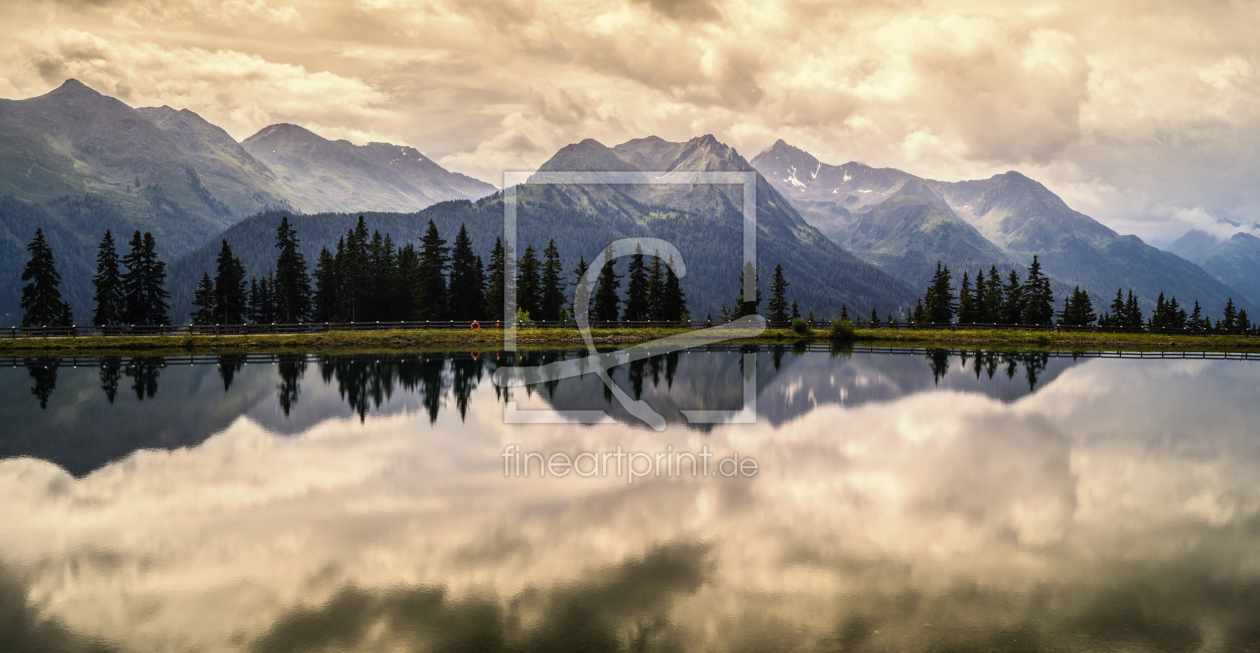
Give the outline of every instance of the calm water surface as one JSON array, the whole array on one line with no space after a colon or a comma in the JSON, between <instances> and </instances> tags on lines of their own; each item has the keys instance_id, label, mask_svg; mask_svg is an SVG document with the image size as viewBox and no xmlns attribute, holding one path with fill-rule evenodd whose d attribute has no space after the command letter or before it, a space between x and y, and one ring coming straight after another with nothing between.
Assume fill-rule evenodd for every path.
<instances>
[{"instance_id":1,"label":"calm water surface","mask_svg":"<svg viewBox=\"0 0 1260 653\"><path fill-rule=\"evenodd\" d=\"M1074 359L1040 354L820 352L764 348L757 353L691 351L617 368L616 384L668 418L660 433L627 414L594 375L505 392L490 381L498 365L545 362L576 353L241 357L5 360L0 379L0 650L239 651L947 651L1258 651L1260 641L1260 361ZM685 465L641 478L616 473L560 476L515 473L511 446L523 452L601 455L616 451L756 460L756 474L693 476ZM756 364L756 424L691 425L680 410L740 410L742 371ZM507 406L516 411L607 409L612 424L505 424Z\"/></svg>"}]
</instances>

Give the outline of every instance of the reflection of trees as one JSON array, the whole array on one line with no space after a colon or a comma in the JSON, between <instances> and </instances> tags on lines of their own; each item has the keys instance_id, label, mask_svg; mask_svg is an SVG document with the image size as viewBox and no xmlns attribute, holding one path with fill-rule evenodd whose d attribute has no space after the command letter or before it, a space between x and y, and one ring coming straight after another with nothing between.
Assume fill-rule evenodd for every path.
<instances>
[{"instance_id":1,"label":"reflection of trees","mask_svg":"<svg viewBox=\"0 0 1260 653\"><path fill-rule=\"evenodd\" d=\"M102 390L104 391L109 403L113 404L116 397L119 382L121 375L121 360L117 357L105 357L100 360L99 376Z\"/></svg>"},{"instance_id":2,"label":"reflection of trees","mask_svg":"<svg viewBox=\"0 0 1260 653\"><path fill-rule=\"evenodd\" d=\"M24 358L24 364L33 380L31 394L38 398L41 409L46 409L48 400L56 385L59 360L53 357Z\"/></svg>"},{"instance_id":3,"label":"reflection of trees","mask_svg":"<svg viewBox=\"0 0 1260 653\"><path fill-rule=\"evenodd\" d=\"M305 373L307 366L305 355L297 354L280 354L277 367L281 381L277 386L279 403L285 416L288 417L292 408L297 402L300 390L299 381Z\"/></svg>"},{"instance_id":4,"label":"reflection of trees","mask_svg":"<svg viewBox=\"0 0 1260 653\"><path fill-rule=\"evenodd\" d=\"M392 396L396 386L420 394L431 423L436 421L446 389L453 389L461 415L465 415L471 393L482 377L483 368L481 360L472 358L453 360L448 380L447 365L448 357L444 354L429 354L418 357L379 357L373 358L326 356L319 363L320 373L326 384L336 382L340 396L347 401L363 421L369 409L377 409Z\"/></svg>"},{"instance_id":5,"label":"reflection of trees","mask_svg":"<svg viewBox=\"0 0 1260 653\"><path fill-rule=\"evenodd\" d=\"M133 379L132 388L136 395L137 399L142 401L146 397L153 398L157 390L157 381L160 375L160 368L164 366L164 359L160 357L137 357L131 359L125 371L125 375Z\"/></svg>"},{"instance_id":6,"label":"reflection of trees","mask_svg":"<svg viewBox=\"0 0 1260 653\"><path fill-rule=\"evenodd\" d=\"M960 352L963 370L968 366L968 359L973 358L972 367L977 379L985 372L991 380L999 367L1004 367L1008 379L1013 379L1021 364L1024 369L1025 377L1029 384L1029 390L1033 391L1039 378L1048 366L1050 357L1048 352L1001 352L978 350L971 352L964 350ZM936 379L943 378L948 369L947 350L932 350L928 357Z\"/></svg>"},{"instance_id":7,"label":"reflection of trees","mask_svg":"<svg viewBox=\"0 0 1260 653\"><path fill-rule=\"evenodd\" d=\"M224 354L219 356L218 367L219 375L223 381L225 393L229 390L236 373L242 370L246 359L245 355L239 354Z\"/></svg>"}]
</instances>

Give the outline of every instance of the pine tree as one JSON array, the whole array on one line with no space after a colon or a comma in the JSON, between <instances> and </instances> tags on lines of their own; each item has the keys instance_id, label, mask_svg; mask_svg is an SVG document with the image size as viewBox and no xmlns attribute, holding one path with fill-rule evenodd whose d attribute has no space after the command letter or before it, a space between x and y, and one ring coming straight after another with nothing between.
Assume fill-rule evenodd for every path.
<instances>
[{"instance_id":1,"label":"pine tree","mask_svg":"<svg viewBox=\"0 0 1260 653\"><path fill-rule=\"evenodd\" d=\"M485 290L482 284L483 275L480 260L473 251L472 242L465 225L462 223L451 250L451 271L449 276L450 306L450 319L461 320L473 320L484 316Z\"/></svg>"},{"instance_id":2,"label":"pine tree","mask_svg":"<svg viewBox=\"0 0 1260 653\"><path fill-rule=\"evenodd\" d=\"M449 300L444 273L449 262L449 249L446 245L446 241L442 239L434 222L430 220L425 234L421 239L418 270L417 301L418 318L425 320L441 320L448 319Z\"/></svg>"},{"instance_id":3,"label":"pine tree","mask_svg":"<svg viewBox=\"0 0 1260 653\"><path fill-rule=\"evenodd\" d=\"M1223 320L1221 326L1225 333L1234 333L1237 328L1237 315L1235 307L1232 301L1232 296L1228 300L1223 312Z\"/></svg>"},{"instance_id":4,"label":"pine tree","mask_svg":"<svg viewBox=\"0 0 1260 653\"><path fill-rule=\"evenodd\" d=\"M509 277L506 273L506 259L509 253L501 241L497 239L492 251L487 271L486 314L497 321L504 319L504 310L505 294L508 286L514 287L515 275Z\"/></svg>"},{"instance_id":5,"label":"pine tree","mask_svg":"<svg viewBox=\"0 0 1260 653\"><path fill-rule=\"evenodd\" d=\"M872 308L870 323L872 326L880 324L880 319L879 319L877 311L875 307Z\"/></svg>"},{"instance_id":6,"label":"pine tree","mask_svg":"<svg viewBox=\"0 0 1260 653\"><path fill-rule=\"evenodd\" d=\"M228 243L222 238L220 252L216 260L216 275L214 281L214 323L235 325L245 323L248 298L245 285L245 268L239 258L235 257Z\"/></svg>"},{"instance_id":7,"label":"pine tree","mask_svg":"<svg viewBox=\"0 0 1260 653\"><path fill-rule=\"evenodd\" d=\"M1048 325L1053 323L1053 295L1049 280L1041 271L1038 255L1034 255L1024 287L1024 309L1023 322L1027 324L1042 325Z\"/></svg>"},{"instance_id":8,"label":"pine tree","mask_svg":"<svg viewBox=\"0 0 1260 653\"><path fill-rule=\"evenodd\" d=\"M984 309L986 316L986 321L990 323L1001 323L1005 321L1006 296L997 267L992 264L984 291Z\"/></svg>"},{"instance_id":9,"label":"pine tree","mask_svg":"<svg viewBox=\"0 0 1260 653\"><path fill-rule=\"evenodd\" d=\"M94 295L95 309L93 313L93 324L103 326L120 324L123 320L123 295L119 261L111 231L107 230L98 248L97 263L97 270L93 280L95 291Z\"/></svg>"},{"instance_id":10,"label":"pine tree","mask_svg":"<svg viewBox=\"0 0 1260 653\"><path fill-rule=\"evenodd\" d=\"M671 255L665 268L665 276L662 303L663 318L667 321L674 322L687 321L691 319L687 306L685 292L682 290L680 280L674 272L674 262Z\"/></svg>"},{"instance_id":11,"label":"pine tree","mask_svg":"<svg viewBox=\"0 0 1260 653\"><path fill-rule=\"evenodd\" d=\"M951 276L948 267L943 265L938 261L936 271L932 281L923 298L924 316L929 323L948 324L952 321L956 308L955 299L952 290Z\"/></svg>"},{"instance_id":12,"label":"pine tree","mask_svg":"<svg viewBox=\"0 0 1260 653\"><path fill-rule=\"evenodd\" d=\"M541 285L541 265L536 252L532 245L527 245L518 263L516 279L517 310L523 310L533 318L541 315L542 290Z\"/></svg>"},{"instance_id":13,"label":"pine tree","mask_svg":"<svg viewBox=\"0 0 1260 653\"><path fill-rule=\"evenodd\" d=\"M164 289L165 277L165 263L159 260L156 254L155 238L148 231L142 236L137 229L130 243L131 249L121 260L128 270L122 277L126 321L131 324L140 325L160 325L169 324L167 299L170 294Z\"/></svg>"},{"instance_id":14,"label":"pine tree","mask_svg":"<svg viewBox=\"0 0 1260 653\"><path fill-rule=\"evenodd\" d=\"M416 294L415 290L419 281L419 254L413 244L409 243L398 249L394 257L393 276L391 282L391 309L394 320L401 321L411 321L417 319ZM484 297L479 293L476 298L481 301L477 305L476 314L481 314L481 309L484 304Z\"/></svg>"},{"instance_id":15,"label":"pine tree","mask_svg":"<svg viewBox=\"0 0 1260 653\"><path fill-rule=\"evenodd\" d=\"M724 320L731 321L750 315L758 314L762 298L759 283L759 274L751 261L745 261L740 273L740 280L733 309L729 309L724 306L722 312ZM745 280L750 275L754 279L753 283L756 290L754 301L745 301Z\"/></svg>"},{"instance_id":16,"label":"pine tree","mask_svg":"<svg viewBox=\"0 0 1260 653\"><path fill-rule=\"evenodd\" d=\"M62 279L56 269L52 251L45 239L41 229L37 227L34 240L26 247L31 256L21 276L21 281L28 282L22 289L21 304L23 311L22 326L72 326L66 319L68 309L58 289Z\"/></svg>"},{"instance_id":17,"label":"pine tree","mask_svg":"<svg viewBox=\"0 0 1260 653\"><path fill-rule=\"evenodd\" d=\"M1007 285L1002 290L1002 296L1001 323L1008 324L1022 324L1025 312L1024 288L1020 283L1017 272L1013 269L1009 272Z\"/></svg>"},{"instance_id":18,"label":"pine tree","mask_svg":"<svg viewBox=\"0 0 1260 653\"><path fill-rule=\"evenodd\" d=\"M1193 310L1188 319L1187 326L1192 333L1201 334L1208 330L1205 327L1201 308L1199 303L1196 299Z\"/></svg>"},{"instance_id":19,"label":"pine tree","mask_svg":"<svg viewBox=\"0 0 1260 653\"><path fill-rule=\"evenodd\" d=\"M841 321L850 319L847 309L847 302L842 304L840 316Z\"/></svg>"},{"instance_id":20,"label":"pine tree","mask_svg":"<svg viewBox=\"0 0 1260 653\"><path fill-rule=\"evenodd\" d=\"M796 299L793 299L791 313L791 319L794 321L800 319L800 314ZM847 319L847 309L842 303L842 319Z\"/></svg>"},{"instance_id":21,"label":"pine tree","mask_svg":"<svg viewBox=\"0 0 1260 653\"><path fill-rule=\"evenodd\" d=\"M1137 297L1130 288L1125 306L1123 327L1131 329L1141 329L1144 324L1142 313L1139 305Z\"/></svg>"},{"instance_id":22,"label":"pine tree","mask_svg":"<svg viewBox=\"0 0 1260 653\"><path fill-rule=\"evenodd\" d=\"M1065 298L1063 311L1059 315L1061 324L1072 326L1086 326L1091 324L1098 318L1094 313L1091 299L1088 293L1083 291L1077 286L1071 295Z\"/></svg>"},{"instance_id":23,"label":"pine tree","mask_svg":"<svg viewBox=\"0 0 1260 653\"><path fill-rule=\"evenodd\" d=\"M611 256L610 249L605 252L605 262L598 277L598 286L595 292L591 314L591 320L605 322L614 322L619 320L620 314L619 282L621 275L616 274L614 267L615 261Z\"/></svg>"},{"instance_id":24,"label":"pine tree","mask_svg":"<svg viewBox=\"0 0 1260 653\"><path fill-rule=\"evenodd\" d=\"M389 322L402 320L393 302L395 290L391 285L395 279L397 259L394 244L389 234L382 236L379 232L374 230L372 239L367 249L369 272L371 280L371 312L370 319L376 321Z\"/></svg>"},{"instance_id":25,"label":"pine tree","mask_svg":"<svg viewBox=\"0 0 1260 653\"><path fill-rule=\"evenodd\" d=\"M260 279L252 277L249 285L248 314L250 321L257 324L270 324L276 321L276 309L274 287L275 283L273 270L269 270L267 275Z\"/></svg>"},{"instance_id":26,"label":"pine tree","mask_svg":"<svg viewBox=\"0 0 1260 653\"><path fill-rule=\"evenodd\" d=\"M641 321L649 319L650 315L649 290L649 281L642 248L636 244L635 252L630 258L627 276L627 291L624 311L622 319L626 321Z\"/></svg>"},{"instance_id":27,"label":"pine tree","mask_svg":"<svg viewBox=\"0 0 1260 653\"><path fill-rule=\"evenodd\" d=\"M653 255L651 264L647 267L649 319L653 321L664 321L663 303L665 285L664 270L664 265L657 250Z\"/></svg>"},{"instance_id":28,"label":"pine tree","mask_svg":"<svg viewBox=\"0 0 1260 653\"><path fill-rule=\"evenodd\" d=\"M192 305L198 308L192 314L190 319L192 325L208 325L215 324L216 305L214 284L207 272L203 272L203 276L200 281L195 292Z\"/></svg>"},{"instance_id":29,"label":"pine tree","mask_svg":"<svg viewBox=\"0 0 1260 653\"><path fill-rule=\"evenodd\" d=\"M1249 334L1252 327L1246 312L1245 309L1238 312L1236 327L1240 333L1244 335Z\"/></svg>"},{"instance_id":30,"label":"pine tree","mask_svg":"<svg viewBox=\"0 0 1260 653\"><path fill-rule=\"evenodd\" d=\"M958 306L957 315L959 324L970 324L976 322L975 302L973 297L968 273L964 270L964 275L960 284L958 299Z\"/></svg>"},{"instance_id":31,"label":"pine tree","mask_svg":"<svg viewBox=\"0 0 1260 653\"><path fill-rule=\"evenodd\" d=\"M337 297L339 285L335 258L328 248L324 247L320 251L314 275L315 289L313 300L313 319L317 322L330 322L336 319L338 302Z\"/></svg>"},{"instance_id":32,"label":"pine tree","mask_svg":"<svg viewBox=\"0 0 1260 653\"><path fill-rule=\"evenodd\" d=\"M922 297L916 298L916 304L911 313L911 322L916 326L924 324L928 321L927 314L925 310Z\"/></svg>"},{"instance_id":33,"label":"pine tree","mask_svg":"<svg viewBox=\"0 0 1260 653\"><path fill-rule=\"evenodd\" d=\"M290 225L287 216L283 216L277 231L277 241L275 246L280 250L276 265L276 286L275 290L277 320L283 323L295 323L304 322L311 314L311 282L305 258L298 248L300 242L295 231Z\"/></svg>"},{"instance_id":34,"label":"pine tree","mask_svg":"<svg viewBox=\"0 0 1260 653\"><path fill-rule=\"evenodd\" d=\"M993 321L987 309L987 306L985 301L986 281L982 267L977 272L972 300L971 314L975 323L988 323Z\"/></svg>"},{"instance_id":35,"label":"pine tree","mask_svg":"<svg viewBox=\"0 0 1260 653\"><path fill-rule=\"evenodd\" d=\"M363 322L374 320L374 286L368 250L370 243L368 230L363 216L359 216L356 226L347 233L339 242L335 257L339 289L336 295L338 304L336 321Z\"/></svg>"},{"instance_id":36,"label":"pine tree","mask_svg":"<svg viewBox=\"0 0 1260 653\"><path fill-rule=\"evenodd\" d=\"M781 263L776 265L771 285L772 296L767 306L770 321L782 323L788 321L789 317L786 293L789 283L785 280Z\"/></svg>"},{"instance_id":37,"label":"pine tree","mask_svg":"<svg viewBox=\"0 0 1260 653\"><path fill-rule=\"evenodd\" d=\"M572 272L574 276L573 287L573 294L570 300L569 313L576 319L579 310L576 304L576 299L579 287L583 284L583 279L589 269L589 265L582 256ZM592 282L591 289L594 287Z\"/></svg>"},{"instance_id":38,"label":"pine tree","mask_svg":"<svg viewBox=\"0 0 1260 653\"><path fill-rule=\"evenodd\" d=\"M566 313L566 283L560 255L555 243L554 239L550 239L544 254L540 280L541 292L539 319L552 322L559 321Z\"/></svg>"}]
</instances>

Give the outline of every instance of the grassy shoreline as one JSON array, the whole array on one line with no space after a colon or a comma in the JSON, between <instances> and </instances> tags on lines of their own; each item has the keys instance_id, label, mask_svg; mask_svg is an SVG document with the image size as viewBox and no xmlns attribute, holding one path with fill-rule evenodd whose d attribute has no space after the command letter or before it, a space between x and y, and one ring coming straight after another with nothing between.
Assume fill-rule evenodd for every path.
<instances>
[{"instance_id":1,"label":"grassy shoreline","mask_svg":"<svg viewBox=\"0 0 1260 653\"><path fill-rule=\"evenodd\" d=\"M496 349L502 345L502 332L493 330L472 331L462 330L399 330L391 331L339 331L315 334L206 336L131 336L0 340L0 355L18 356L116 354L132 352L158 354L324 351L341 351L472 348ZM1260 351L1260 338L1222 335L1198 336L1147 334L1075 333L1005 330L913 330L857 329L852 345L890 345L894 346L1068 349L1072 350L1103 349L1223 351ZM676 328L638 328L630 329L594 329L592 339L600 346L626 346L688 331ZM521 329L516 336L519 348L583 347L581 335L574 329ZM775 329L753 339L730 341L734 344L757 344L826 343L826 331L816 330L805 336L786 329Z\"/></svg>"}]
</instances>

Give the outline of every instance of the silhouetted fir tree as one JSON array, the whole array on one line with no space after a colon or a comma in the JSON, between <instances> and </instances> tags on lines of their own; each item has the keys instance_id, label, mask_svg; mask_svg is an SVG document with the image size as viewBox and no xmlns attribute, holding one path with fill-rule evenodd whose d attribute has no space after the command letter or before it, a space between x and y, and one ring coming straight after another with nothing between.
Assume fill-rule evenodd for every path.
<instances>
[{"instance_id":1,"label":"silhouetted fir tree","mask_svg":"<svg viewBox=\"0 0 1260 653\"><path fill-rule=\"evenodd\" d=\"M495 244L492 250L489 263L487 267L486 300L485 312L487 317L499 321L504 319L505 269L505 252L501 239L496 238Z\"/></svg>"},{"instance_id":2,"label":"silhouetted fir tree","mask_svg":"<svg viewBox=\"0 0 1260 653\"><path fill-rule=\"evenodd\" d=\"M786 322L789 318L788 307L786 297L786 291L789 285L784 277L781 263L776 265L771 284L771 298L767 305L769 313L768 319L775 322Z\"/></svg>"},{"instance_id":3,"label":"silhouetted fir tree","mask_svg":"<svg viewBox=\"0 0 1260 653\"><path fill-rule=\"evenodd\" d=\"M1223 319L1219 324L1220 329L1227 333L1235 333L1238 326L1236 309L1230 296L1223 311Z\"/></svg>"},{"instance_id":4,"label":"silhouetted fir tree","mask_svg":"<svg viewBox=\"0 0 1260 653\"><path fill-rule=\"evenodd\" d=\"M540 276L541 272L541 264L532 245L527 245L519 261L516 280L517 303L518 309L527 312L531 319L537 319L541 312L542 289Z\"/></svg>"},{"instance_id":5,"label":"silhouetted fir tree","mask_svg":"<svg viewBox=\"0 0 1260 653\"><path fill-rule=\"evenodd\" d=\"M337 295L339 288L339 283L334 256L328 248L323 247L318 257L314 275L315 289L313 299L313 320L317 322L330 322L336 319L337 308L338 304ZM409 294L410 286L406 286Z\"/></svg>"},{"instance_id":6,"label":"silhouetted fir tree","mask_svg":"<svg viewBox=\"0 0 1260 653\"><path fill-rule=\"evenodd\" d=\"M605 262L598 277L598 285L594 296L591 317L592 321L618 321L620 316L619 282L621 275L616 274L614 266L615 261L607 250L605 256Z\"/></svg>"},{"instance_id":7,"label":"silhouetted fir tree","mask_svg":"<svg viewBox=\"0 0 1260 653\"><path fill-rule=\"evenodd\" d=\"M536 319L547 321L559 321L563 315L567 315L566 304L566 284L560 254L552 238L544 252L544 258L541 271L541 295L539 311Z\"/></svg>"},{"instance_id":8,"label":"silhouetted fir tree","mask_svg":"<svg viewBox=\"0 0 1260 653\"><path fill-rule=\"evenodd\" d=\"M1206 326L1211 325L1205 325L1205 321L1203 317L1201 307L1196 299L1193 310L1188 319L1187 327L1192 333L1201 334L1209 330Z\"/></svg>"},{"instance_id":9,"label":"silhouetted fir tree","mask_svg":"<svg viewBox=\"0 0 1260 653\"><path fill-rule=\"evenodd\" d=\"M1092 324L1097 318L1093 310L1092 301L1088 293L1083 291L1077 286L1071 295L1064 298L1064 308L1059 314L1060 324L1072 326L1086 326Z\"/></svg>"},{"instance_id":10,"label":"silhouetted fir tree","mask_svg":"<svg viewBox=\"0 0 1260 653\"><path fill-rule=\"evenodd\" d=\"M996 266L992 265L989 273L983 295L983 301L985 316L985 322L994 323L1003 323L1006 304L1005 290Z\"/></svg>"},{"instance_id":11,"label":"silhouetted fir tree","mask_svg":"<svg viewBox=\"0 0 1260 653\"><path fill-rule=\"evenodd\" d=\"M723 303L722 315L725 320L732 321L742 317L759 313L762 298L759 283L759 275L751 261L745 261L740 273L740 279L733 308L727 308ZM754 301L746 301L744 292L745 280L748 276L752 276L756 291Z\"/></svg>"},{"instance_id":12,"label":"silhouetted fir tree","mask_svg":"<svg viewBox=\"0 0 1260 653\"><path fill-rule=\"evenodd\" d=\"M155 251L156 247L154 237L147 231L142 237L137 229L130 243L131 249L121 260L128 270L122 275L122 282L126 312L126 320L129 324L142 325L160 325L169 324L167 299L169 294L164 287L166 274L165 263L159 260Z\"/></svg>"},{"instance_id":13,"label":"silhouetted fir tree","mask_svg":"<svg viewBox=\"0 0 1260 653\"><path fill-rule=\"evenodd\" d=\"M195 292L192 304L197 309L190 316L191 325L206 325L215 324L215 311L216 305L214 284L208 273L204 272Z\"/></svg>"},{"instance_id":14,"label":"silhouetted fir tree","mask_svg":"<svg viewBox=\"0 0 1260 653\"><path fill-rule=\"evenodd\" d=\"M372 318L376 321L399 321L405 319L399 315L393 302L396 290L392 287L396 270L396 254L392 237L387 234L382 237L379 231L374 231L372 240L368 250L372 281Z\"/></svg>"},{"instance_id":15,"label":"silhouetted fir tree","mask_svg":"<svg viewBox=\"0 0 1260 653\"><path fill-rule=\"evenodd\" d=\"M1244 308L1238 312L1236 329L1237 328L1238 332L1244 335L1250 333L1252 326Z\"/></svg>"},{"instance_id":16,"label":"silhouetted fir tree","mask_svg":"<svg viewBox=\"0 0 1260 653\"><path fill-rule=\"evenodd\" d=\"M842 303L842 306L840 314L841 321L850 319L847 309L847 303Z\"/></svg>"},{"instance_id":17,"label":"silhouetted fir tree","mask_svg":"<svg viewBox=\"0 0 1260 653\"><path fill-rule=\"evenodd\" d=\"M922 297L916 298L916 304L914 308L911 312L911 322L916 325L920 325L928 322L927 314L924 306Z\"/></svg>"},{"instance_id":18,"label":"silhouetted fir tree","mask_svg":"<svg viewBox=\"0 0 1260 653\"><path fill-rule=\"evenodd\" d=\"M1028 269L1028 275L1024 285L1024 323L1038 325L1048 325L1053 323L1054 309L1054 301L1049 279L1042 272L1038 257L1034 254L1032 263Z\"/></svg>"},{"instance_id":19,"label":"silhouetted fir tree","mask_svg":"<svg viewBox=\"0 0 1260 653\"><path fill-rule=\"evenodd\" d=\"M635 251L630 258L627 275L627 288L626 299L622 319L626 321L642 321L650 318L649 289L649 281L642 248L637 245Z\"/></svg>"},{"instance_id":20,"label":"silhouetted fir tree","mask_svg":"<svg viewBox=\"0 0 1260 653\"><path fill-rule=\"evenodd\" d=\"M872 307L870 322L872 326L880 324L880 320L876 308Z\"/></svg>"},{"instance_id":21,"label":"silhouetted fir tree","mask_svg":"<svg viewBox=\"0 0 1260 653\"><path fill-rule=\"evenodd\" d=\"M972 292L970 279L967 272L964 269L964 274L960 284L958 299L957 317L960 324L977 322L975 312L975 303Z\"/></svg>"},{"instance_id":22,"label":"silhouetted fir tree","mask_svg":"<svg viewBox=\"0 0 1260 653\"><path fill-rule=\"evenodd\" d=\"M369 234L363 216L359 216L356 227L348 231L345 237L339 241L335 258L339 289L336 295L338 303L337 316L333 321L346 322L363 322L375 320L373 314L374 286L368 252Z\"/></svg>"},{"instance_id":23,"label":"silhouetted fir tree","mask_svg":"<svg viewBox=\"0 0 1260 653\"><path fill-rule=\"evenodd\" d=\"M989 315L985 301L986 281L982 267L977 272L974 282L975 284L971 302L971 310L972 322L977 323L983 323L992 322ZM962 322L961 316L959 321Z\"/></svg>"},{"instance_id":24,"label":"silhouetted fir tree","mask_svg":"<svg viewBox=\"0 0 1260 653\"><path fill-rule=\"evenodd\" d=\"M589 265L582 256L572 272L574 279L572 284L573 288L573 292L570 298L569 313L576 319L578 314L579 308L576 304L576 299L579 287L582 285L584 277L589 269ZM594 285L592 282L590 290L594 290Z\"/></svg>"},{"instance_id":25,"label":"silhouetted fir tree","mask_svg":"<svg viewBox=\"0 0 1260 653\"><path fill-rule=\"evenodd\" d=\"M1114 298L1109 307L1109 312L1103 314L1098 321L1100 327L1117 328L1123 326L1126 309L1123 293L1123 289L1118 288L1116 297Z\"/></svg>"},{"instance_id":26,"label":"silhouetted fir tree","mask_svg":"<svg viewBox=\"0 0 1260 653\"><path fill-rule=\"evenodd\" d=\"M119 260L111 232L107 229L98 247L96 274L93 278L95 307L92 318L94 325L115 325L123 322L123 303L124 303Z\"/></svg>"},{"instance_id":27,"label":"silhouetted fir tree","mask_svg":"<svg viewBox=\"0 0 1260 653\"><path fill-rule=\"evenodd\" d=\"M409 243L397 249L393 259L393 263L389 287L389 299L391 319L395 321L411 321L416 319L415 291L419 273L419 255L414 245Z\"/></svg>"},{"instance_id":28,"label":"silhouetted fir tree","mask_svg":"<svg viewBox=\"0 0 1260 653\"><path fill-rule=\"evenodd\" d=\"M800 314L796 299L793 299L791 311L791 319L794 321L800 318ZM842 313L846 314L843 319L847 319L847 311L844 305L842 305Z\"/></svg>"},{"instance_id":29,"label":"silhouetted fir tree","mask_svg":"<svg viewBox=\"0 0 1260 653\"><path fill-rule=\"evenodd\" d=\"M230 247L225 239L221 239L221 248L216 260L216 274L213 285L214 290L213 317L211 323L226 324L241 324L245 322L248 297L245 282L245 268L240 259L234 256Z\"/></svg>"},{"instance_id":30,"label":"silhouetted fir tree","mask_svg":"<svg viewBox=\"0 0 1260 653\"><path fill-rule=\"evenodd\" d=\"M451 251L451 269L449 277L450 308L451 312L450 319L461 320L473 320L485 317L485 291L483 287L483 275L480 260L473 251L472 242L465 225L461 224L460 230L455 239Z\"/></svg>"},{"instance_id":31,"label":"silhouetted fir tree","mask_svg":"<svg viewBox=\"0 0 1260 653\"><path fill-rule=\"evenodd\" d=\"M665 320L663 307L664 291L665 286L664 265L657 250L652 258L651 264L647 266L648 296L648 303L649 307L648 318L653 321L661 321Z\"/></svg>"},{"instance_id":32,"label":"silhouetted fir tree","mask_svg":"<svg viewBox=\"0 0 1260 653\"><path fill-rule=\"evenodd\" d=\"M951 275L947 266L943 266L938 260L936 271L932 281L923 298L924 314L928 322L942 324L951 323L956 309L955 298L952 291Z\"/></svg>"},{"instance_id":33,"label":"silhouetted fir tree","mask_svg":"<svg viewBox=\"0 0 1260 653\"><path fill-rule=\"evenodd\" d=\"M274 272L270 269L267 275L259 279L251 277L248 306L249 320L257 324L269 324L276 321L274 290Z\"/></svg>"},{"instance_id":34,"label":"silhouetted fir tree","mask_svg":"<svg viewBox=\"0 0 1260 653\"><path fill-rule=\"evenodd\" d=\"M663 317L667 321L675 322L691 320L686 300L685 292L682 290L680 280L674 272L673 267L674 263L671 256L665 268L665 277L662 304Z\"/></svg>"},{"instance_id":35,"label":"silhouetted fir tree","mask_svg":"<svg viewBox=\"0 0 1260 653\"><path fill-rule=\"evenodd\" d=\"M1125 306L1123 326L1129 329L1141 329L1144 325L1143 315L1139 305L1137 297L1130 288Z\"/></svg>"},{"instance_id":36,"label":"silhouetted fir tree","mask_svg":"<svg viewBox=\"0 0 1260 653\"><path fill-rule=\"evenodd\" d=\"M23 311L22 326L71 326L66 319L67 305L62 299L58 287L62 280L56 269L52 250L47 243L41 229L37 228L34 239L26 248L31 255L21 277L21 282L28 282L22 287L21 304Z\"/></svg>"},{"instance_id":37,"label":"silhouetted fir tree","mask_svg":"<svg viewBox=\"0 0 1260 653\"><path fill-rule=\"evenodd\" d=\"M1024 288L1020 283L1017 272L1013 269L1009 272L1007 285L1002 288L1002 305L1000 322L1006 324L1022 324L1025 312Z\"/></svg>"},{"instance_id":38,"label":"silhouetted fir tree","mask_svg":"<svg viewBox=\"0 0 1260 653\"><path fill-rule=\"evenodd\" d=\"M283 216L277 231L276 246L279 251L275 271L275 296L277 320L284 323L295 323L307 321L311 313L311 282L305 257L298 249L300 242L295 230L289 224L287 216Z\"/></svg>"}]
</instances>

